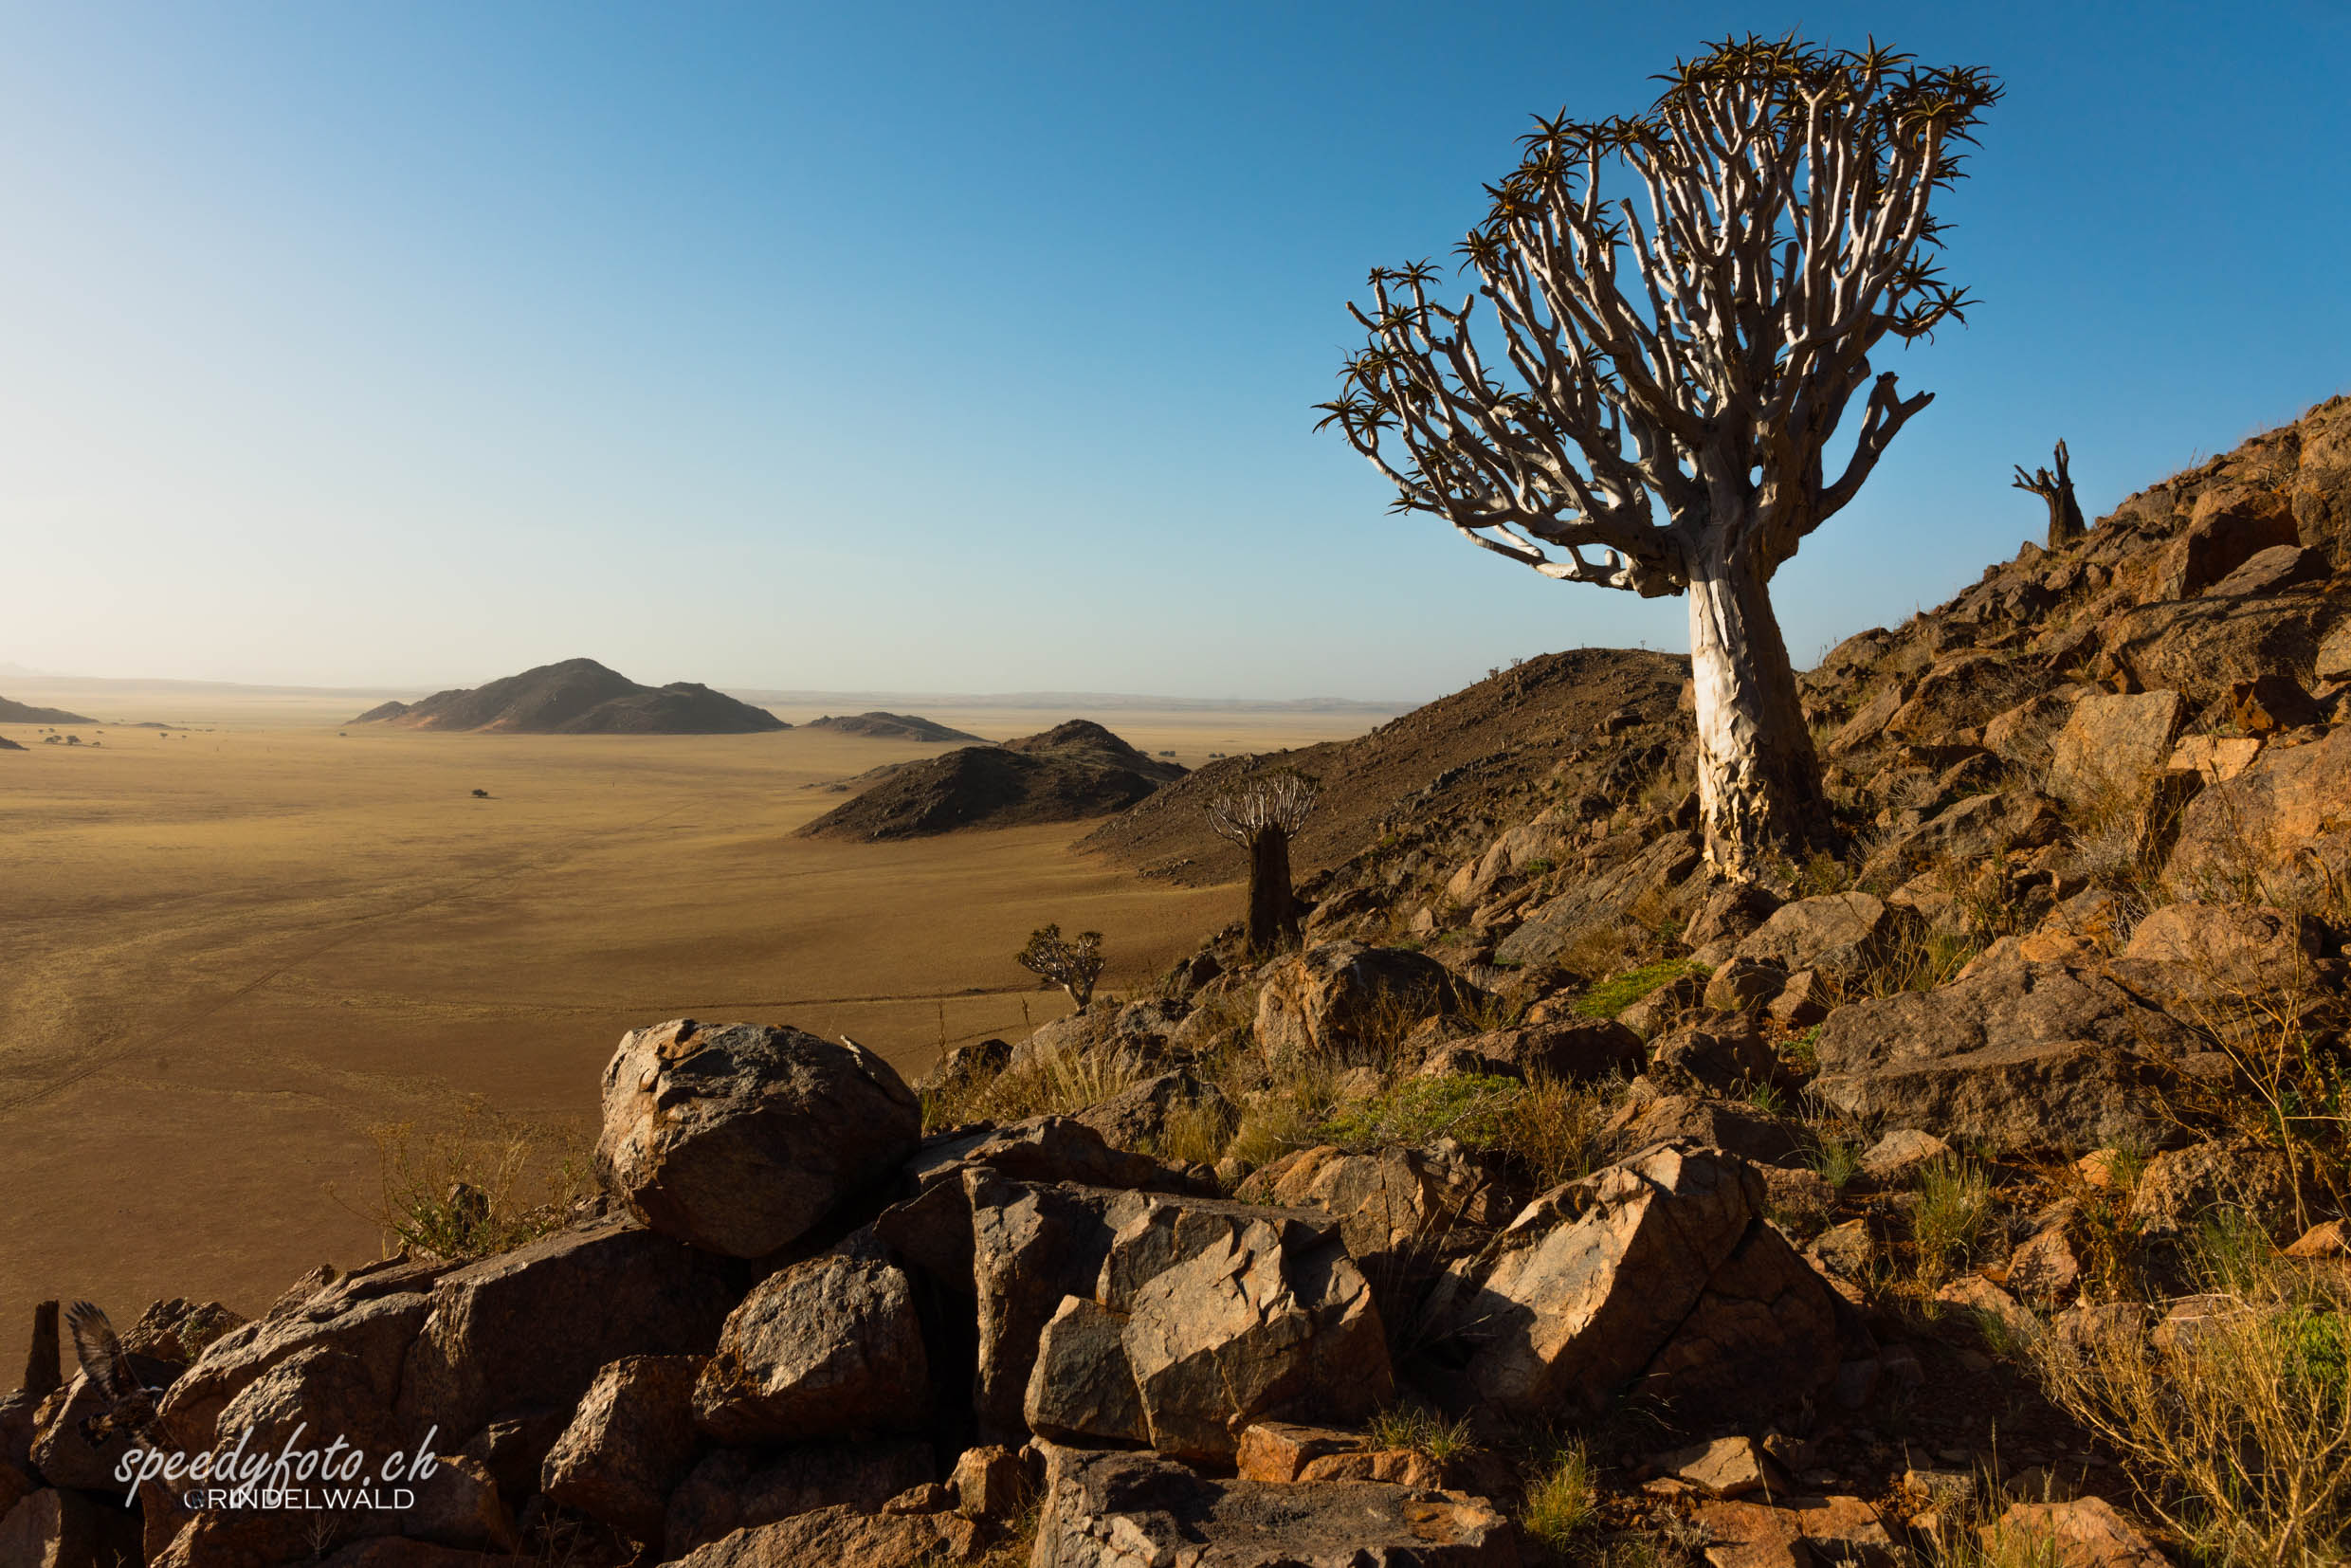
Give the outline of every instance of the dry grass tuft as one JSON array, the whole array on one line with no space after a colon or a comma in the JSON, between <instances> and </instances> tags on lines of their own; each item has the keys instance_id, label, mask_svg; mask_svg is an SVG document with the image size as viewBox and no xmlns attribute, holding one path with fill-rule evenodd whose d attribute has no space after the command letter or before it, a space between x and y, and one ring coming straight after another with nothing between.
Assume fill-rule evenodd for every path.
<instances>
[{"instance_id":1,"label":"dry grass tuft","mask_svg":"<svg viewBox=\"0 0 2351 1568\"><path fill-rule=\"evenodd\" d=\"M386 1256L401 1250L422 1257L463 1259L503 1251L562 1228L573 1203L595 1190L589 1159L580 1152L586 1139L577 1129L528 1122L493 1110L483 1097L470 1097L456 1126L424 1136L410 1122L377 1124L368 1130L379 1162L380 1190L372 1207L353 1210L378 1226Z\"/></svg>"},{"instance_id":2,"label":"dry grass tuft","mask_svg":"<svg viewBox=\"0 0 2351 1568\"><path fill-rule=\"evenodd\" d=\"M2044 1333L2032 1343L2032 1362L2053 1402L2129 1461L2146 1504L2194 1546L2200 1560L2224 1568L2310 1567L2342 1562L2351 1526L2351 1287L2340 1271L2300 1267L2233 1227L2210 1233L2196 1253L2196 1271L2214 1307L2191 1332L2174 1332L2162 1342L2134 1327L2115 1327L2076 1343Z\"/></svg>"}]
</instances>

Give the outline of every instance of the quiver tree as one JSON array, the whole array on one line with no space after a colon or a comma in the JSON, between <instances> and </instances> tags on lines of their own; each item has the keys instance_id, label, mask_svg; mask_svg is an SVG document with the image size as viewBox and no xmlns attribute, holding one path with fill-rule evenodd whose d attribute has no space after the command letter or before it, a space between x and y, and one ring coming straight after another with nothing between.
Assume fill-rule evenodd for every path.
<instances>
[{"instance_id":1,"label":"quiver tree","mask_svg":"<svg viewBox=\"0 0 2351 1568\"><path fill-rule=\"evenodd\" d=\"M1104 962L1102 948L1103 936L1098 932L1080 933L1074 939L1063 939L1056 922L1034 930L1014 961L1040 976L1039 990L1060 986L1071 998L1079 1014L1085 1012Z\"/></svg>"},{"instance_id":2,"label":"quiver tree","mask_svg":"<svg viewBox=\"0 0 2351 1568\"><path fill-rule=\"evenodd\" d=\"M1767 585L1806 537L1852 500L1895 435L1932 395L1899 396L1893 373L1874 374L1868 355L1887 336L1907 342L1963 316L1964 291L1945 283L1931 260L1941 242L1931 198L1959 176L1956 153L2001 89L1980 69L1926 69L1873 46L1862 54L1750 37L1678 64L1648 114L1593 122L1538 119L1520 166L1489 189L1490 211L1458 248L1479 287L1455 309L1437 301L1431 264L1371 272L1372 304L1348 306L1370 340L1342 369L1342 396L1319 407L1397 489L1396 509L1440 515L1470 541L1558 580L1688 599L1701 798L1710 861L1741 872L1767 845L1813 837L1827 822L1816 757ZM1824 455L1857 393L1864 400L1850 451L1832 472ZM1603 171L1624 176L1643 200L1602 198ZM1478 297L1493 311L1486 351L1471 341Z\"/></svg>"},{"instance_id":3,"label":"quiver tree","mask_svg":"<svg viewBox=\"0 0 2351 1568\"><path fill-rule=\"evenodd\" d=\"M1212 795L1206 808L1212 830L1248 852L1249 872L1246 942L1250 953L1265 954L1298 939L1299 913L1291 878L1288 848L1290 839L1311 812L1319 794L1319 780L1295 769L1278 768L1248 776Z\"/></svg>"},{"instance_id":4,"label":"quiver tree","mask_svg":"<svg viewBox=\"0 0 2351 1568\"><path fill-rule=\"evenodd\" d=\"M2054 446L2055 473L2043 466L2029 476L2020 465L2014 466L2015 477L2011 485L2041 497L2049 509L2047 547L2053 552L2081 538L2087 531L2086 521L2077 501L2069 469L2069 452L2062 438Z\"/></svg>"}]
</instances>

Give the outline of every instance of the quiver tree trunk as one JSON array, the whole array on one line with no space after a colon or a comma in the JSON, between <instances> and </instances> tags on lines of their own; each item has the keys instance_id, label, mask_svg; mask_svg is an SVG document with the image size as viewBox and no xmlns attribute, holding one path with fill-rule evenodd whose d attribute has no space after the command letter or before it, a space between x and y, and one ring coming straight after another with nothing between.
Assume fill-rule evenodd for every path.
<instances>
[{"instance_id":1,"label":"quiver tree trunk","mask_svg":"<svg viewBox=\"0 0 2351 1568\"><path fill-rule=\"evenodd\" d=\"M1712 549L1694 564L1687 593L1697 738L1697 773L1708 863L1724 875L1749 876L1759 851L1775 848L1795 848L1821 838L1829 822L1814 749L1786 647L1770 604L1767 587L1751 560Z\"/></svg>"},{"instance_id":2,"label":"quiver tree trunk","mask_svg":"<svg viewBox=\"0 0 2351 1568\"><path fill-rule=\"evenodd\" d=\"M1288 831L1278 826L1267 826L1251 836L1248 843L1249 881L1246 940L1251 954L1267 954L1297 941L1299 935L1298 908L1292 886L1288 849Z\"/></svg>"}]
</instances>

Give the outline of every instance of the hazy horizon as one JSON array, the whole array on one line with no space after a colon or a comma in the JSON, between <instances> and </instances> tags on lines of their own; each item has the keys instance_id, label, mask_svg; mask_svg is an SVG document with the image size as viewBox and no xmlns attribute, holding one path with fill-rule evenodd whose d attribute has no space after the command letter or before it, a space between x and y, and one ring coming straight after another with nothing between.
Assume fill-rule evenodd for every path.
<instances>
[{"instance_id":1,"label":"hazy horizon","mask_svg":"<svg viewBox=\"0 0 2351 1568\"><path fill-rule=\"evenodd\" d=\"M1981 299L1964 326L1880 360L1936 400L1774 588L1799 665L1845 636L1943 600L2043 529L2041 504L2008 483L2065 437L2088 513L2351 386L2351 305L2336 280L2351 216L2323 193L2351 174L2336 67L2351 31L2341 6L1959 9L1768 5L1192 8L459 6L301 9L239 3L17 8L0 79L0 185L13 220L0 261L10 342L0 357L0 567L10 589L0 660L92 677L404 691L470 684L585 650L640 682L849 693L1082 691L1408 702L1455 689L1512 658L1581 646L1686 647L1685 606L1550 582L1467 547L1436 520L1390 516L1386 484L1313 415L1358 334L1343 311L1372 265L1450 252L1535 112L1637 112L1671 61L1731 30L1781 31L1990 67L2009 86L1951 199L1946 271Z\"/></svg>"}]
</instances>

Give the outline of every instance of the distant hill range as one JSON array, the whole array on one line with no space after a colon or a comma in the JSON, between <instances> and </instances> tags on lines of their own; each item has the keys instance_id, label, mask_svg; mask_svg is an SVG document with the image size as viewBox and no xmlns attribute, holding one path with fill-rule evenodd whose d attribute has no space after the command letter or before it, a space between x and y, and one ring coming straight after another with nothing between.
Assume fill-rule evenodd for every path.
<instances>
[{"instance_id":1,"label":"distant hill range","mask_svg":"<svg viewBox=\"0 0 2351 1568\"><path fill-rule=\"evenodd\" d=\"M98 720L64 710L37 707L0 697L0 723L46 724L98 724Z\"/></svg>"},{"instance_id":2,"label":"distant hill range","mask_svg":"<svg viewBox=\"0 0 2351 1568\"><path fill-rule=\"evenodd\" d=\"M659 687L643 686L594 661L582 658L538 667L474 688L445 690L412 703L387 702L349 721L415 729L553 734L620 733L649 734L726 734L781 730L791 727L774 715L699 684L681 682Z\"/></svg>"},{"instance_id":3,"label":"distant hill range","mask_svg":"<svg viewBox=\"0 0 2351 1568\"><path fill-rule=\"evenodd\" d=\"M1099 724L1080 719L1040 734L993 745L966 746L940 757L895 766L866 791L800 830L803 835L878 841L927 836L982 825L993 827L1077 820L1121 811L1186 774L1182 766L1148 757Z\"/></svg>"},{"instance_id":4,"label":"distant hill range","mask_svg":"<svg viewBox=\"0 0 2351 1568\"><path fill-rule=\"evenodd\" d=\"M918 716L874 711L853 716L826 716L802 726L808 729L828 729L869 738L916 740L925 742L961 741L985 743L985 738Z\"/></svg>"}]
</instances>

